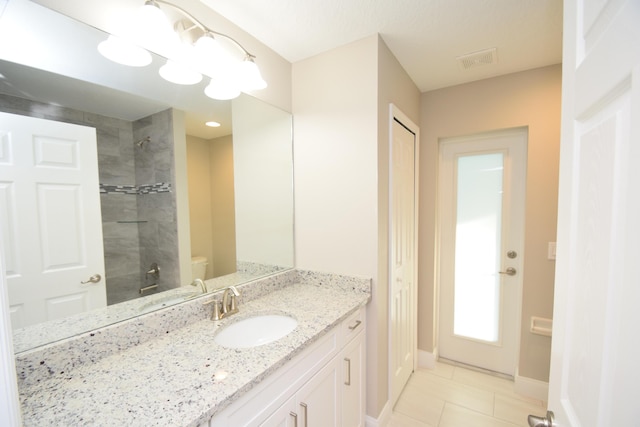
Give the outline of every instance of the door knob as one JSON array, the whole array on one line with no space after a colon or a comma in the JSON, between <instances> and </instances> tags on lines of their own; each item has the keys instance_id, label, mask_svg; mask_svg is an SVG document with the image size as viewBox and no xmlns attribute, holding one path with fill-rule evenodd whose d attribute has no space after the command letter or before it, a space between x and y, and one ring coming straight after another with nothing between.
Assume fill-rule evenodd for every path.
<instances>
[{"instance_id":1,"label":"door knob","mask_svg":"<svg viewBox=\"0 0 640 427\"><path fill-rule=\"evenodd\" d=\"M528 415L528 423L530 427L556 427L554 417L554 413L551 411L547 411L546 417L540 417L532 415Z\"/></svg>"},{"instance_id":2,"label":"door knob","mask_svg":"<svg viewBox=\"0 0 640 427\"><path fill-rule=\"evenodd\" d=\"M84 284L93 283L97 283L101 281L101 275L99 274L94 274L86 281L82 281L79 283Z\"/></svg>"},{"instance_id":3,"label":"door knob","mask_svg":"<svg viewBox=\"0 0 640 427\"><path fill-rule=\"evenodd\" d=\"M505 274L510 276L514 276L516 273L517 272L515 268L511 267L509 267L505 270L507 271L500 271L499 274Z\"/></svg>"}]
</instances>

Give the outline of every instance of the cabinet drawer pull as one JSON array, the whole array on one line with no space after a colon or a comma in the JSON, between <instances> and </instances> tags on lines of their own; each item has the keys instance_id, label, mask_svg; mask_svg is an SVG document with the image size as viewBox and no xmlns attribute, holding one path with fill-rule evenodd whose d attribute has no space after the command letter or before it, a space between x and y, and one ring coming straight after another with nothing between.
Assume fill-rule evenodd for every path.
<instances>
[{"instance_id":1,"label":"cabinet drawer pull","mask_svg":"<svg viewBox=\"0 0 640 427\"><path fill-rule=\"evenodd\" d=\"M297 414L295 412L291 411L290 412L290 416L293 417L294 423L294 427L297 427Z\"/></svg>"},{"instance_id":2,"label":"cabinet drawer pull","mask_svg":"<svg viewBox=\"0 0 640 427\"><path fill-rule=\"evenodd\" d=\"M350 331L351 330L355 330L362 322L359 320L357 320L353 326L349 326Z\"/></svg>"},{"instance_id":3,"label":"cabinet drawer pull","mask_svg":"<svg viewBox=\"0 0 640 427\"><path fill-rule=\"evenodd\" d=\"M303 415L304 423L304 427L308 427L307 415L308 407L307 409L307 404L303 403L300 403L300 405L304 410L304 417Z\"/></svg>"},{"instance_id":4,"label":"cabinet drawer pull","mask_svg":"<svg viewBox=\"0 0 640 427\"><path fill-rule=\"evenodd\" d=\"M348 358L344 358L344 361L347 362L347 378L345 382L343 383L348 386L352 385L351 384L351 380L350 382L351 376L351 368L350 359Z\"/></svg>"}]
</instances>

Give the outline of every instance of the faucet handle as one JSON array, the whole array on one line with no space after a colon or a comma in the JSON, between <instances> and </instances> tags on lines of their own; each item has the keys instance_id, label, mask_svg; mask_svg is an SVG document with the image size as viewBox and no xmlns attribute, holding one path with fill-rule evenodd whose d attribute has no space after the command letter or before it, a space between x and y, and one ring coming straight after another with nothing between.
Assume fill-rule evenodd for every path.
<instances>
[{"instance_id":1,"label":"faucet handle","mask_svg":"<svg viewBox=\"0 0 640 427\"><path fill-rule=\"evenodd\" d=\"M213 309L211 317L211 320L218 321L216 320L221 320L222 316L221 311L221 301L215 300L217 299L213 299L211 300L203 303L203 305L213 304Z\"/></svg>"},{"instance_id":2,"label":"faucet handle","mask_svg":"<svg viewBox=\"0 0 640 427\"><path fill-rule=\"evenodd\" d=\"M237 312L238 308L237 307L237 301L236 297L240 297L240 293L235 286L229 286L229 290L230 290L232 294L231 297L229 311L233 313Z\"/></svg>"}]
</instances>

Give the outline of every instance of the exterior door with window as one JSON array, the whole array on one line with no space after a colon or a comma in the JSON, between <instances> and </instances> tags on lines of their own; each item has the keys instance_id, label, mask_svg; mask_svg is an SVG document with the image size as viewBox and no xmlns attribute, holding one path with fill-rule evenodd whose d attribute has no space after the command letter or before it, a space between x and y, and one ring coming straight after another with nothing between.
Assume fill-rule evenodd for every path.
<instances>
[{"instance_id":1,"label":"exterior door with window","mask_svg":"<svg viewBox=\"0 0 640 427\"><path fill-rule=\"evenodd\" d=\"M515 373L519 327L524 231L524 213L527 139L526 128L441 140L441 158L439 200L440 244L440 311L438 352L440 357L510 375Z\"/></svg>"}]
</instances>

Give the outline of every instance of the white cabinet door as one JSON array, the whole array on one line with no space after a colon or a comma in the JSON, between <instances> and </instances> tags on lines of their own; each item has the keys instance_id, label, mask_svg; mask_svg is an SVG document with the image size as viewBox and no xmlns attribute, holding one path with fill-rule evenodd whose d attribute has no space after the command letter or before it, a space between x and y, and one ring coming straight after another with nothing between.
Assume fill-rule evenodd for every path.
<instances>
[{"instance_id":1,"label":"white cabinet door","mask_svg":"<svg viewBox=\"0 0 640 427\"><path fill-rule=\"evenodd\" d=\"M364 333L360 333L344 350L340 359L342 366L341 402L342 406L342 427L364 427L365 423L365 378L364 369L365 365L364 348Z\"/></svg>"},{"instance_id":2,"label":"white cabinet door","mask_svg":"<svg viewBox=\"0 0 640 427\"><path fill-rule=\"evenodd\" d=\"M338 384L339 372L338 358L335 358L324 367L308 382L296 393L296 400L297 404L296 411L298 415L298 427L318 427L339 426L340 420L341 408L338 390L339 390Z\"/></svg>"},{"instance_id":3,"label":"white cabinet door","mask_svg":"<svg viewBox=\"0 0 640 427\"><path fill-rule=\"evenodd\" d=\"M284 404L268 417L264 422L260 424L260 427L297 427L300 425L298 422L299 415L295 412L296 406L295 396L293 396Z\"/></svg>"}]
</instances>

